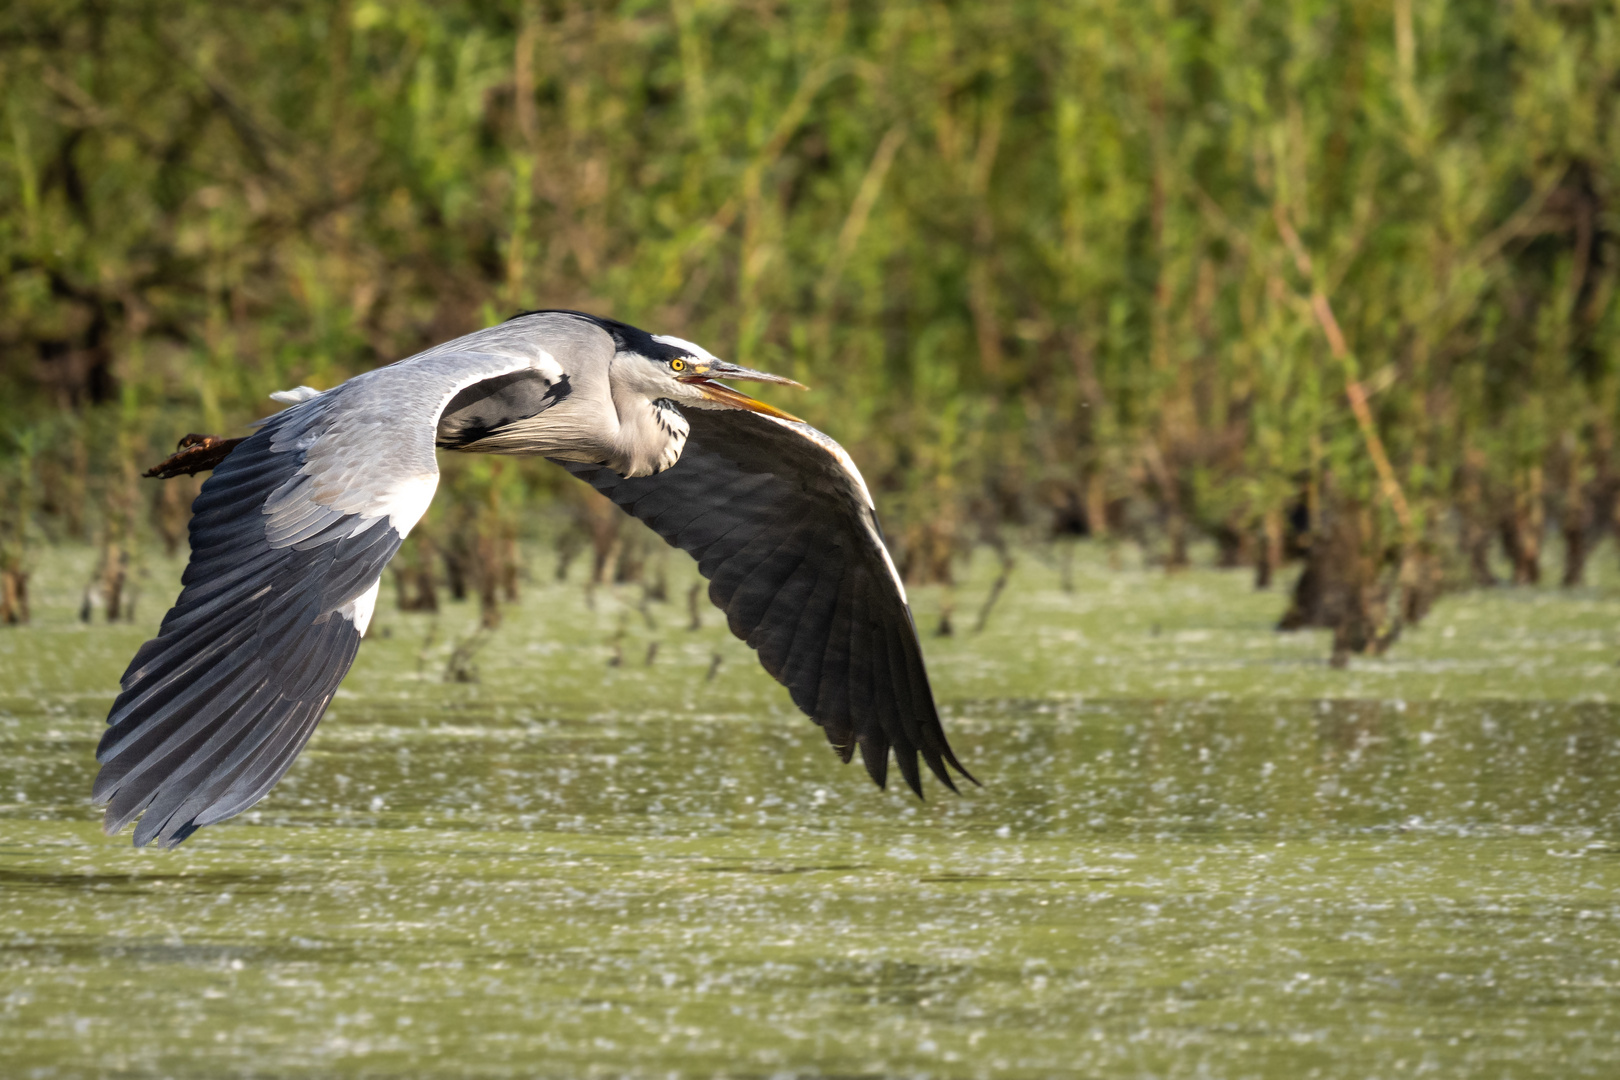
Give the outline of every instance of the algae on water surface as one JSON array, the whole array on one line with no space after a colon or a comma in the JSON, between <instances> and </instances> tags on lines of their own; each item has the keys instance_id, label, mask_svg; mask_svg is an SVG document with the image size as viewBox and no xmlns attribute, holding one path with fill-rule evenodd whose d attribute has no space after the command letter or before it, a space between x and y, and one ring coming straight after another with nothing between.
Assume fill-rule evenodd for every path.
<instances>
[{"instance_id":1,"label":"algae on water surface","mask_svg":"<svg viewBox=\"0 0 1620 1080\"><path fill-rule=\"evenodd\" d=\"M1620 1063L1620 715L1615 643L1620 597L1611 574L1580 593L1517 589L1450 597L1386 659L1328 670L1320 638L1273 634L1277 597L1253 594L1241 574L1109 571L1083 551L1073 593L1030 551L984 633L924 640L954 742L986 786L957 797L872 791L858 768L844 768L712 613L692 632L685 613L623 591L536 582L504 628L473 656L478 683L443 683L446 658L477 618L453 605L438 620L382 609L357 667L302 760L259 808L165 853L102 837L87 799L95 742L121 666L161 613L178 566L156 563L134 626L83 626L72 619L78 555L68 551L42 566L38 625L0 633L0 1067L4 1075L327 1076L687 1075L1222 1076L1611 1075ZM922 589L914 598L925 631L942 597ZM690 566L672 559L670 595L681 597ZM975 604L989 583L975 577L956 597Z\"/></svg>"}]
</instances>

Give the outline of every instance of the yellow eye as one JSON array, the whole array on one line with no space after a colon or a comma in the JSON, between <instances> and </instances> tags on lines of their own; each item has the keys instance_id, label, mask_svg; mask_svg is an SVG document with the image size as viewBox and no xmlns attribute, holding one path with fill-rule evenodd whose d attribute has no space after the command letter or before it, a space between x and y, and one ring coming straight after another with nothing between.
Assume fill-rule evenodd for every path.
<instances>
[{"instance_id":1,"label":"yellow eye","mask_svg":"<svg viewBox=\"0 0 1620 1080\"><path fill-rule=\"evenodd\" d=\"M685 361L679 358L675 358L670 361L670 366L673 371L678 372L683 371L686 365Z\"/></svg>"}]
</instances>

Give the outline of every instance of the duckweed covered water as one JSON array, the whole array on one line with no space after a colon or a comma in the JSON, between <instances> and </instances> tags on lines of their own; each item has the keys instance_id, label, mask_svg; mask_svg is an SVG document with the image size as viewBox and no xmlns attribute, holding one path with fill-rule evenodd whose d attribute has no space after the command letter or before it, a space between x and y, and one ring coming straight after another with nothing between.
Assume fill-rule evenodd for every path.
<instances>
[{"instance_id":1,"label":"duckweed covered water","mask_svg":"<svg viewBox=\"0 0 1620 1080\"><path fill-rule=\"evenodd\" d=\"M138 626L83 626L73 619L84 553L54 554L39 573L37 624L0 633L0 1076L1222 1076L1612 1076L1620 1066L1620 878L1620 589L1509 591L1450 598L1387 659L1328 670L1321 636L1271 633L1280 597L1253 593L1242 574L1113 571L1084 549L1064 590L1060 569L1027 552L986 633L924 640L954 743L986 788L926 800L872 790L858 767L844 768L708 609L694 631L684 602L691 566L669 559L669 604L645 603L639 587L585 591L538 564L524 603L472 657L478 683L442 682L451 652L472 650L472 610L454 605L437 619L382 610L353 675L300 763L257 810L164 853L102 836L87 799L95 744L122 664L160 616L179 566L154 562ZM969 626L992 568L951 596L923 589L914 598L925 631L948 602Z\"/></svg>"}]
</instances>

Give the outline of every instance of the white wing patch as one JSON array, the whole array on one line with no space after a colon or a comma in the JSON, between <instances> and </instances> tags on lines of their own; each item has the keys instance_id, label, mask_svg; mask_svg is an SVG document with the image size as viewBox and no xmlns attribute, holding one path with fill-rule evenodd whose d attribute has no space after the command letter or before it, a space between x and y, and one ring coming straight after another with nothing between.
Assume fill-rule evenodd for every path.
<instances>
[{"instance_id":1,"label":"white wing patch","mask_svg":"<svg viewBox=\"0 0 1620 1080\"><path fill-rule=\"evenodd\" d=\"M564 374L562 367L551 353L544 349L537 349L537 355L530 366L541 373L548 383L553 385L562 379Z\"/></svg>"},{"instance_id":2,"label":"white wing patch","mask_svg":"<svg viewBox=\"0 0 1620 1080\"><path fill-rule=\"evenodd\" d=\"M293 389L273 392L269 396L271 400L290 405L298 404L318 396L322 392L305 385L301 385Z\"/></svg>"},{"instance_id":3,"label":"white wing patch","mask_svg":"<svg viewBox=\"0 0 1620 1080\"><path fill-rule=\"evenodd\" d=\"M386 503L381 508L387 515L391 526L403 539L419 521L429 507L436 490L438 477L436 472L431 474L420 474L396 485Z\"/></svg>"},{"instance_id":4,"label":"white wing patch","mask_svg":"<svg viewBox=\"0 0 1620 1080\"><path fill-rule=\"evenodd\" d=\"M358 634L364 637L373 615L380 588L380 577L366 591L337 609L337 614L349 620L354 626Z\"/></svg>"}]
</instances>

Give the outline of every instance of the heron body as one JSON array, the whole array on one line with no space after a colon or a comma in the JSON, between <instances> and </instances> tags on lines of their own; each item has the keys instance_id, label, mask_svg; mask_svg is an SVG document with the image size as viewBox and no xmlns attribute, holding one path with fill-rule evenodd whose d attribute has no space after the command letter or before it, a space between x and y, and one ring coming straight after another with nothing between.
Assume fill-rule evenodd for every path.
<instances>
[{"instance_id":1,"label":"heron body","mask_svg":"<svg viewBox=\"0 0 1620 1080\"><path fill-rule=\"evenodd\" d=\"M954 788L948 766L965 776L940 725L901 581L883 543L872 500L855 465L838 444L811 426L714 380L792 381L719 361L697 345L576 312L535 312L452 341L320 393L306 388L271 395L289 406L225 452L195 501L182 592L155 637L138 650L121 682L97 755L101 768L92 791L110 834L139 816L133 842L177 844L201 826L225 820L264 798L305 745L354 658L374 610L383 568L427 509L438 481L435 449L546 456L584 480L695 559L733 633L747 642L847 763L858 746L872 780L883 787L891 750L908 786L921 795L919 755L939 780Z\"/></svg>"}]
</instances>

